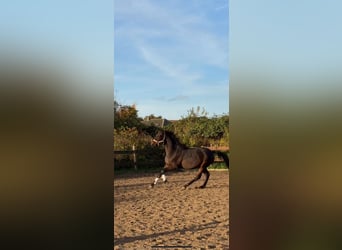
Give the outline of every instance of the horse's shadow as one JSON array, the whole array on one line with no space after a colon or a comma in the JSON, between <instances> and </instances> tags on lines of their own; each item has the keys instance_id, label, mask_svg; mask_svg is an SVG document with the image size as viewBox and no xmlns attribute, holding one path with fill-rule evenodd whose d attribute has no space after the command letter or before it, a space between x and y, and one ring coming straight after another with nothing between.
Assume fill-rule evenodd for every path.
<instances>
[{"instance_id":1,"label":"horse's shadow","mask_svg":"<svg viewBox=\"0 0 342 250\"><path fill-rule=\"evenodd\" d=\"M177 229L170 231L156 233L145 235L135 236L131 237L115 238L114 239L114 245L130 243L135 241L146 240L151 238L155 238L161 236L177 233L179 233L183 234L189 231L191 232L203 230L210 228L215 228L222 221L215 221L200 225L196 225L181 229Z\"/></svg>"}]
</instances>

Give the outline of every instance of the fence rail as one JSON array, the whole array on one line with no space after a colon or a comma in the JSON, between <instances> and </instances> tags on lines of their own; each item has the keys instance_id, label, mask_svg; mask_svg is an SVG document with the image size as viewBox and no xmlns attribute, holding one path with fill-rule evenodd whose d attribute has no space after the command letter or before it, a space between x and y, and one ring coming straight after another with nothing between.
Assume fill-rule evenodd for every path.
<instances>
[{"instance_id":1,"label":"fence rail","mask_svg":"<svg viewBox=\"0 0 342 250\"><path fill-rule=\"evenodd\" d=\"M114 155L119 154L127 154L140 153L143 151L141 150L114 150L113 153Z\"/></svg>"},{"instance_id":2,"label":"fence rail","mask_svg":"<svg viewBox=\"0 0 342 250\"><path fill-rule=\"evenodd\" d=\"M137 163L137 154L144 152L146 151L142 150L136 150L134 145L133 147L132 145L132 150L114 150L113 153L113 157L115 157L117 155L132 155L133 157L132 162L133 160L134 168L136 169L138 168ZM209 147L205 147L213 151L218 151L229 152L229 147L222 147L213 146ZM216 156L214 162L224 162L224 160Z\"/></svg>"},{"instance_id":3,"label":"fence rail","mask_svg":"<svg viewBox=\"0 0 342 250\"><path fill-rule=\"evenodd\" d=\"M206 148L207 148L213 151L225 151L223 152L229 151L229 147L227 146L212 146L208 147L204 147ZM203 147L205 146L201 146Z\"/></svg>"},{"instance_id":4,"label":"fence rail","mask_svg":"<svg viewBox=\"0 0 342 250\"><path fill-rule=\"evenodd\" d=\"M133 155L133 159L134 167L137 171L137 159L136 155L139 151L135 149L135 145L133 145L132 148L132 150L121 150L115 151L114 149L113 153L113 157L114 159L115 155L122 154L120 155L125 154L131 154Z\"/></svg>"}]
</instances>

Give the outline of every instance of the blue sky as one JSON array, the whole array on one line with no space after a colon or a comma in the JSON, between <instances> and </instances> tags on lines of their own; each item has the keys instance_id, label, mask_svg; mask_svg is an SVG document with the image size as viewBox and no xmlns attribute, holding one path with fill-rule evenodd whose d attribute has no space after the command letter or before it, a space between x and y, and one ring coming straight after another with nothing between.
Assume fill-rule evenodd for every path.
<instances>
[{"instance_id":1,"label":"blue sky","mask_svg":"<svg viewBox=\"0 0 342 250\"><path fill-rule=\"evenodd\" d=\"M178 119L186 114L193 107L202 106L208 111L209 115L229 113L228 35L229 25L228 0L215 0L211 1L195 0L184 1L180 0L165 1L151 0L114 0L114 85L115 99L121 104L129 105L136 104L140 118L150 114L161 115L168 119Z\"/></svg>"}]
</instances>

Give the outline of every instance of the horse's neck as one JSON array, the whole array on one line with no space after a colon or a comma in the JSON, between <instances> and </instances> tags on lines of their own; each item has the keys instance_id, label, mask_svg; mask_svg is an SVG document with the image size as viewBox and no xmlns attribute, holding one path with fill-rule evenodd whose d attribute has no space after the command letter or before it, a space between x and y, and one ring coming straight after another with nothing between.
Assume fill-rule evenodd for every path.
<instances>
[{"instance_id":1,"label":"horse's neck","mask_svg":"<svg viewBox=\"0 0 342 250\"><path fill-rule=\"evenodd\" d=\"M165 145L165 151L167 155L170 155L176 151L177 150L175 150L177 146L176 144L171 138L167 137L166 136L166 141L167 143Z\"/></svg>"}]
</instances>

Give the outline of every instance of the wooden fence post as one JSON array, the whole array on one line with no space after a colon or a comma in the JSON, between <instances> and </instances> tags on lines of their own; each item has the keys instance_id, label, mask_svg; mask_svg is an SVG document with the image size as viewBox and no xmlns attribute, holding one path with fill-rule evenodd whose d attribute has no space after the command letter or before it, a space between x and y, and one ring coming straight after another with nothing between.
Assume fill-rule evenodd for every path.
<instances>
[{"instance_id":1,"label":"wooden fence post","mask_svg":"<svg viewBox=\"0 0 342 250\"><path fill-rule=\"evenodd\" d=\"M133 154L133 158L134 166L135 170L137 170L137 166L136 157L135 145L132 146Z\"/></svg>"}]
</instances>

